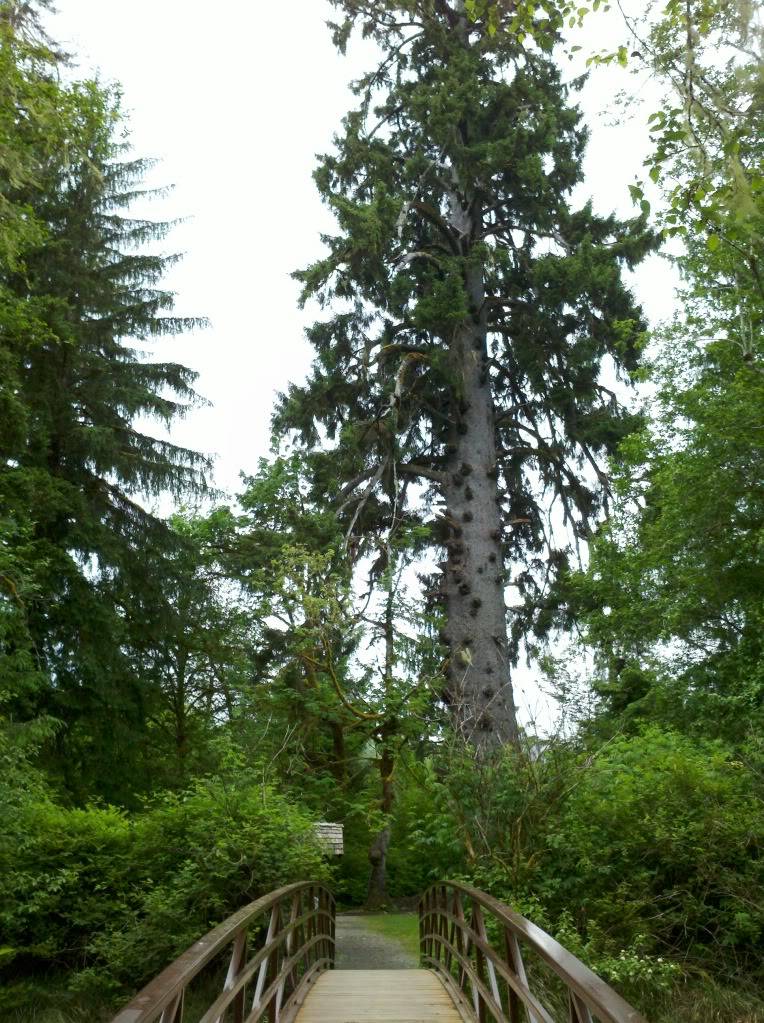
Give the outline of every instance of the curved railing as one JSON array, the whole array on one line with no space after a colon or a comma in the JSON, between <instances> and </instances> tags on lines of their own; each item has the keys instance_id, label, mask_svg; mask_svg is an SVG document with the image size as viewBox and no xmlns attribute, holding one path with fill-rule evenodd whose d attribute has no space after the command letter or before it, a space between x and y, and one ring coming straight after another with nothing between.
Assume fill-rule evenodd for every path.
<instances>
[{"instance_id":1,"label":"curved railing","mask_svg":"<svg viewBox=\"0 0 764 1023\"><path fill-rule=\"evenodd\" d=\"M465 1019L488 1023L519 1023L524 1018L530 1023L555 1023L555 1017L534 992L523 958L521 945L550 968L566 998L566 1017L569 1023L593 1023L594 1018L604 1023L646 1023L643 1017L596 975L544 931L497 900L467 885L450 881L435 884L424 894L419 905L422 965L435 970ZM544 984L545 995L550 989Z\"/></svg>"},{"instance_id":2,"label":"curved railing","mask_svg":"<svg viewBox=\"0 0 764 1023\"><path fill-rule=\"evenodd\" d=\"M301 882L281 888L244 907L198 941L143 989L114 1019L113 1023L182 1023L187 989L196 976L230 946L231 952L226 975L220 992L200 1018L198 1023L222 1023L224 1017L239 1023L255 1023L265 1016L270 1023L291 1023L320 972L334 965L335 899L327 888L317 883ZM248 938L253 944L256 935L260 939L257 948L248 948Z\"/></svg>"}]
</instances>

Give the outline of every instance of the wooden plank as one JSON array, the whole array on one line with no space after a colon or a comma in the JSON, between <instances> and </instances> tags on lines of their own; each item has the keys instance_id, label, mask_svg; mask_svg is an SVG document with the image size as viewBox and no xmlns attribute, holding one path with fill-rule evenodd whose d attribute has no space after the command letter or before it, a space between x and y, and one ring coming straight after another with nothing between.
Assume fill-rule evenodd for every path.
<instances>
[{"instance_id":1,"label":"wooden plank","mask_svg":"<svg viewBox=\"0 0 764 1023\"><path fill-rule=\"evenodd\" d=\"M340 970L324 973L317 981L296 1018L295 1023L462 1023L462 1019L446 990L430 970Z\"/></svg>"}]
</instances>

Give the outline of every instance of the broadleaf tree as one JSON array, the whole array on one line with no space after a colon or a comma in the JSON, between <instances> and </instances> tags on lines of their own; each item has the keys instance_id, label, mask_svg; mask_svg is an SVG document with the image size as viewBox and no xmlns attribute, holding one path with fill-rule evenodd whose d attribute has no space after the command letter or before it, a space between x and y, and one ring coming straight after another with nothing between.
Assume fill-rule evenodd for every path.
<instances>
[{"instance_id":1,"label":"broadleaf tree","mask_svg":"<svg viewBox=\"0 0 764 1023\"><path fill-rule=\"evenodd\" d=\"M275 416L276 430L321 453L313 457L315 486L334 499L352 554L368 553L381 536L421 520L431 524L431 548L446 553L431 591L444 616L445 676L442 694L463 734L480 747L514 740L518 732L510 672L528 628L540 625L545 590L569 560L571 539L585 536L602 509L607 484L600 461L635 424L618 400L613 379L637 368L644 323L622 276L654 243L642 217L625 222L595 214L591 202L574 209L569 195L580 181L587 132L556 67L541 49L504 30L505 13L496 24L469 20L462 3L443 0L336 0L335 42L342 50L357 27L383 51L379 65L353 85L359 104L346 116L332 152L322 157L315 175L321 196L337 220L337 233L324 238L328 254L299 274L305 297L332 310L307 332L317 354L307 383L290 388ZM514 591L509 631L505 600L508 585Z\"/></svg>"}]
</instances>

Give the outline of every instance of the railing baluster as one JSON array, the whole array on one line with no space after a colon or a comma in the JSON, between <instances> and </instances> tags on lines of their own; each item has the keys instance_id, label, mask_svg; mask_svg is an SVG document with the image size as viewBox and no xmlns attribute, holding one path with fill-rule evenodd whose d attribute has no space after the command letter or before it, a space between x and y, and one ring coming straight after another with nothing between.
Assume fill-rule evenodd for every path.
<instances>
[{"instance_id":1,"label":"railing baluster","mask_svg":"<svg viewBox=\"0 0 764 1023\"><path fill-rule=\"evenodd\" d=\"M270 988L275 982L279 972L279 956L280 946L276 946L266 960L268 964L267 975L268 988ZM279 1007L275 990L268 1000L267 1007L268 1023L279 1023ZM277 933L280 929L281 906L279 902L274 908L273 913L276 920L275 932Z\"/></svg>"},{"instance_id":2,"label":"railing baluster","mask_svg":"<svg viewBox=\"0 0 764 1023\"><path fill-rule=\"evenodd\" d=\"M420 902L420 934L424 965L434 969L459 1006L462 1017L480 1023L555 1023L549 1010L530 989L519 939L566 984L569 1023L647 1023L638 1013L548 934L490 896L459 882L439 882L424 893ZM486 914L490 914L503 937L503 947L500 952L490 938Z\"/></svg>"},{"instance_id":3,"label":"railing baluster","mask_svg":"<svg viewBox=\"0 0 764 1023\"><path fill-rule=\"evenodd\" d=\"M477 978L481 983L485 983L485 955L479 947L475 944L474 949L475 973ZM486 1007L485 1002L476 984L474 985L477 992L477 1014L479 1023L486 1023ZM477 933L479 914L479 906L473 899L471 914L470 927L472 932Z\"/></svg>"},{"instance_id":4,"label":"railing baluster","mask_svg":"<svg viewBox=\"0 0 764 1023\"><path fill-rule=\"evenodd\" d=\"M529 988L527 975L518 939L516 935L512 932L509 937L514 963L514 970L521 982ZM539 1023L535 1014L526 1005L526 1012L529 1023Z\"/></svg>"},{"instance_id":5,"label":"railing baluster","mask_svg":"<svg viewBox=\"0 0 764 1023\"><path fill-rule=\"evenodd\" d=\"M502 1001L498 983L494 966L491 960L485 957L481 954L481 960L485 960L485 967L487 971L490 989L495 1000L498 1005L502 1007ZM488 944L489 942L484 919L479 904L475 903L473 909L473 918L474 928L477 934Z\"/></svg>"},{"instance_id":6,"label":"railing baluster","mask_svg":"<svg viewBox=\"0 0 764 1023\"><path fill-rule=\"evenodd\" d=\"M505 956L507 967L521 979L517 966L517 958L515 952L517 945L517 941L515 935L509 928L505 927L504 932ZM515 990L507 983L508 1011L510 1023L521 1023L521 1002Z\"/></svg>"},{"instance_id":7,"label":"railing baluster","mask_svg":"<svg viewBox=\"0 0 764 1023\"><path fill-rule=\"evenodd\" d=\"M160 1023L182 1023L184 1010L185 993L185 989L182 989L162 1013L160 1019Z\"/></svg>"},{"instance_id":8,"label":"railing baluster","mask_svg":"<svg viewBox=\"0 0 764 1023\"><path fill-rule=\"evenodd\" d=\"M591 1014L585 1003L574 992L569 991L569 1011L570 1023L593 1023Z\"/></svg>"},{"instance_id":9,"label":"railing baluster","mask_svg":"<svg viewBox=\"0 0 764 1023\"><path fill-rule=\"evenodd\" d=\"M464 925L465 921L464 914L462 896L461 892L455 892L455 907L454 911L457 918L457 936L456 947L458 952L465 954L465 947L466 939L464 933ZM459 986L462 991L466 993L465 983L466 977L466 973L461 963L459 966Z\"/></svg>"},{"instance_id":10,"label":"railing baluster","mask_svg":"<svg viewBox=\"0 0 764 1023\"><path fill-rule=\"evenodd\" d=\"M424 925L426 932L426 939L424 943L424 951L425 955L433 955L433 923L432 919L433 903L433 895L432 891L428 891L424 897Z\"/></svg>"},{"instance_id":11,"label":"railing baluster","mask_svg":"<svg viewBox=\"0 0 764 1023\"><path fill-rule=\"evenodd\" d=\"M437 919L436 932L439 939L445 937L444 933L444 929L446 925L446 919L443 915L444 901L447 897L445 887L438 889L437 902ZM443 942L439 940L436 944L436 950L435 957L440 963L444 953Z\"/></svg>"},{"instance_id":12,"label":"railing baluster","mask_svg":"<svg viewBox=\"0 0 764 1023\"><path fill-rule=\"evenodd\" d=\"M233 944L231 957L225 981L223 987L224 992L231 990L244 964L246 956L247 932L244 928L236 937ZM234 1023L243 1023L245 991L243 987L237 994L233 1003ZM223 1017L221 1014L214 1023L222 1023Z\"/></svg>"},{"instance_id":13,"label":"railing baluster","mask_svg":"<svg viewBox=\"0 0 764 1023\"><path fill-rule=\"evenodd\" d=\"M330 894L329 899L330 922L329 923L330 938L329 947L329 957L332 962L332 967L334 966L334 962L336 935L336 913L334 896Z\"/></svg>"},{"instance_id":14,"label":"railing baluster","mask_svg":"<svg viewBox=\"0 0 764 1023\"><path fill-rule=\"evenodd\" d=\"M287 995L291 994L296 986L295 977L296 964L290 971L288 975L284 975L278 988L275 1001L276 1001L277 1012L279 1013L283 1000L286 988L287 981L291 981L292 986ZM297 893L292 900L292 904L288 924L293 925L299 915L300 899ZM286 937L284 945L286 959L290 958L294 938L293 930L289 930Z\"/></svg>"},{"instance_id":15,"label":"railing baluster","mask_svg":"<svg viewBox=\"0 0 764 1023\"><path fill-rule=\"evenodd\" d=\"M451 920L448 932L448 940L451 945L455 945L456 927L456 920ZM448 974L451 974L452 968L453 955L450 949L447 949L445 955L445 969ZM452 900L451 909L452 916L456 916L456 905L458 893L454 892Z\"/></svg>"},{"instance_id":16,"label":"railing baluster","mask_svg":"<svg viewBox=\"0 0 764 1023\"><path fill-rule=\"evenodd\" d=\"M266 980L268 976L269 965L271 958L270 953L264 960L259 968L258 977L254 992L252 1004L253 1008L259 1002L266 984ZM272 909L265 941L266 946L272 940L276 932L278 913L278 903Z\"/></svg>"}]
</instances>

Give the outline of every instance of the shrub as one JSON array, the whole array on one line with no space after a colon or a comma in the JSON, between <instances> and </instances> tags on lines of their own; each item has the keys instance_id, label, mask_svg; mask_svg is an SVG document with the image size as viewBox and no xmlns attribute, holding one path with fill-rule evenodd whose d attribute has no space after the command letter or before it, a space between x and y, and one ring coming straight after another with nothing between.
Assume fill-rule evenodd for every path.
<instances>
[{"instance_id":1,"label":"shrub","mask_svg":"<svg viewBox=\"0 0 764 1023\"><path fill-rule=\"evenodd\" d=\"M553 741L524 752L505 750L500 756L475 763L474 758L453 755L440 771L432 806L440 815L426 829L430 838L444 834L458 835L466 851L462 877L508 903L552 934L629 998L648 1007L658 994L670 1001L679 984L734 984L755 991L764 984L764 808L761 773L724 744L651 727L637 735L617 737L594 749ZM434 859L447 847L441 838Z\"/></svg>"},{"instance_id":2,"label":"shrub","mask_svg":"<svg viewBox=\"0 0 764 1023\"><path fill-rule=\"evenodd\" d=\"M0 846L0 920L4 949L0 969L6 984L0 1007L10 1007L24 1000L36 979L52 972L64 975L67 989L124 997L126 991L142 984L208 929L242 905L279 886L295 880L325 876L327 871L308 816L258 777L242 769L228 777L212 777L195 782L184 794L168 795L132 819L111 807L64 808L55 804L39 783L7 786L6 806L15 804Z\"/></svg>"},{"instance_id":3,"label":"shrub","mask_svg":"<svg viewBox=\"0 0 764 1023\"><path fill-rule=\"evenodd\" d=\"M611 940L625 949L639 936L648 936L655 952L682 960L688 967L717 968L723 964L729 974L758 972L764 944L764 804L754 775L720 743L698 740L652 728L637 737L614 739L588 764L565 801L562 815L546 837L548 869L554 867L557 906L569 908L584 929L588 920L595 921Z\"/></svg>"}]
</instances>

